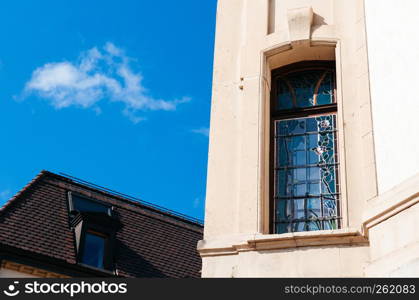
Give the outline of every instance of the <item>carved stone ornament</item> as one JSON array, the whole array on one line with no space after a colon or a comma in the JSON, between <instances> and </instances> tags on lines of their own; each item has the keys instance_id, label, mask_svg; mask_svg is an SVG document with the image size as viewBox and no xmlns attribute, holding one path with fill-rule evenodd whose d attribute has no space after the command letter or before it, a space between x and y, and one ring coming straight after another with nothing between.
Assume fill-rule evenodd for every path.
<instances>
[{"instance_id":1,"label":"carved stone ornament","mask_svg":"<svg viewBox=\"0 0 419 300\"><path fill-rule=\"evenodd\" d=\"M307 43L309 42L311 33L311 28L313 21L313 9L310 7L301 7L303 8L289 9L287 13L289 32L290 40L293 45L297 45Z\"/></svg>"}]
</instances>

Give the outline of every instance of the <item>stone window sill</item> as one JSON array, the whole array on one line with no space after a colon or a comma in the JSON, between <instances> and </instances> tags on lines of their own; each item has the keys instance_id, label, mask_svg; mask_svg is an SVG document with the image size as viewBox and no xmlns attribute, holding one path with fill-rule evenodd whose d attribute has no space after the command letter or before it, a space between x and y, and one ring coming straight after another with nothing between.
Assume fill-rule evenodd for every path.
<instances>
[{"instance_id":1,"label":"stone window sill","mask_svg":"<svg viewBox=\"0 0 419 300\"><path fill-rule=\"evenodd\" d=\"M203 240L198 243L198 250L201 256L236 255L240 252L251 251L279 250L281 249L305 247L341 245L359 245L368 244L368 241L364 235L357 230L348 228L348 229L321 231L301 232L281 234L272 234L268 235L262 234L255 234L250 236L246 236L207 241Z\"/></svg>"}]
</instances>

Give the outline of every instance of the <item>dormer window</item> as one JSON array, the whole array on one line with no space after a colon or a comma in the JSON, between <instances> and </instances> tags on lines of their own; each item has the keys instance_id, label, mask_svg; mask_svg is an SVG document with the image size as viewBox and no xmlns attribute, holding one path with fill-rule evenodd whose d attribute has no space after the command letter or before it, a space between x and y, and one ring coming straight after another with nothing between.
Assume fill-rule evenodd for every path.
<instances>
[{"instance_id":1,"label":"dormer window","mask_svg":"<svg viewBox=\"0 0 419 300\"><path fill-rule=\"evenodd\" d=\"M73 211L82 212L95 212L100 213L100 212L108 214L110 217L111 213L111 206L102 202L97 201L83 197L73 193L69 193L69 202L70 212L75 212Z\"/></svg>"},{"instance_id":2,"label":"dormer window","mask_svg":"<svg viewBox=\"0 0 419 300\"><path fill-rule=\"evenodd\" d=\"M79 264L99 269L110 270L114 269L113 262L113 250L115 242L115 235L119 225L116 215L112 213L113 210L110 204L94 199L89 198L69 191L69 210L70 224L74 231L76 246L77 259Z\"/></svg>"},{"instance_id":3,"label":"dormer window","mask_svg":"<svg viewBox=\"0 0 419 300\"><path fill-rule=\"evenodd\" d=\"M84 238L84 242L81 259L81 263L92 266L97 268L104 269L105 250L107 237L103 234L89 230L85 233Z\"/></svg>"}]
</instances>

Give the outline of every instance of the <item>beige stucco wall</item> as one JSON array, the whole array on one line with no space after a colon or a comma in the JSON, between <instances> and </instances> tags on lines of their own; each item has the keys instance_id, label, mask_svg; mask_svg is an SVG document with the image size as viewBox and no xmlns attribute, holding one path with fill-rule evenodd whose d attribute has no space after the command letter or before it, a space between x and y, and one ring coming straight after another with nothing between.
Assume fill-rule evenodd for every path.
<instances>
[{"instance_id":1,"label":"beige stucco wall","mask_svg":"<svg viewBox=\"0 0 419 300\"><path fill-rule=\"evenodd\" d=\"M419 277L419 231L416 229L419 228L419 176L413 176L397 186L373 199L368 202L368 208L365 212L364 216L364 220L365 233L368 237L370 242L370 262L365 271L365 276L404 277Z\"/></svg>"},{"instance_id":2,"label":"beige stucco wall","mask_svg":"<svg viewBox=\"0 0 419 300\"><path fill-rule=\"evenodd\" d=\"M395 263L387 272L381 266L389 254L385 250L388 245L381 242L384 232L393 228L396 222L400 231L404 222L410 223L409 218L396 217L400 213L410 214L412 220L419 215L416 209L401 206L415 193L411 185L401 183L407 176L395 179L402 192L410 188L409 193L396 192L398 200L389 206L381 205L386 197L377 185L376 151L381 151L375 143L377 133L373 124L370 89L370 68L371 52L367 36L363 0L275 0L275 13L269 12L269 0L218 0L209 154L204 239L197 245L203 259L202 276L207 277L286 277L293 276L310 277L314 276L329 277L393 276L413 271ZM340 168L343 226L340 230L274 235L268 233L269 171L269 109L270 73L273 68L304 60L336 60ZM397 239L391 249L400 249L407 246ZM391 208L392 216L382 220L384 212ZM383 163L378 162L389 169L396 161ZM313 11L312 22L307 23ZM414 266L416 257L411 260Z\"/></svg>"},{"instance_id":3,"label":"beige stucco wall","mask_svg":"<svg viewBox=\"0 0 419 300\"><path fill-rule=\"evenodd\" d=\"M253 251L243 252L237 255L232 255L217 257L208 257L204 259L203 271L205 270L204 277L222 277L226 278L241 277L344 277L357 277L363 273L363 269L368 258L368 250L364 247L342 246L337 246L333 247L306 247L299 249L289 249L265 251ZM354 257L360 257L356 261L362 263L354 263Z\"/></svg>"},{"instance_id":4,"label":"beige stucco wall","mask_svg":"<svg viewBox=\"0 0 419 300\"><path fill-rule=\"evenodd\" d=\"M371 262L366 271L367 276L392 276L396 277L419 276L419 231L416 229L419 228L419 203L412 207L394 216L385 222L381 223L370 230L371 256Z\"/></svg>"}]
</instances>

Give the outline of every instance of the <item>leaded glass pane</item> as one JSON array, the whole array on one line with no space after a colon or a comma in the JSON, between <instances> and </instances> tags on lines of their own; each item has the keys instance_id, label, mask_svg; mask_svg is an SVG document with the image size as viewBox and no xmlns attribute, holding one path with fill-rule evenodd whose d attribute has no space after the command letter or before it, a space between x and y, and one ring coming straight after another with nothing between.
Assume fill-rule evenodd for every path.
<instances>
[{"instance_id":1,"label":"leaded glass pane","mask_svg":"<svg viewBox=\"0 0 419 300\"><path fill-rule=\"evenodd\" d=\"M307 152L304 150L300 150L298 151L294 151L293 154L293 165L297 165L295 166L302 165L306 165L307 163Z\"/></svg>"},{"instance_id":2,"label":"leaded glass pane","mask_svg":"<svg viewBox=\"0 0 419 300\"><path fill-rule=\"evenodd\" d=\"M307 199L307 215L308 219L317 219L321 217L322 213L322 211L321 202L319 198L311 198Z\"/></svg>"},{"instance_id":3,"label":"leaded glass pane","mask_svg":"<svg viewBox=\"0 0 419 300\"><path fill-rule=\"evenodd\" d=\"M309 107L315 105L314 100L314 94L316 85L320 78L323 72L320 70L314 70L312 71L307 71L300 73L293 74L289 76L289 80L291 84L294 89L296 96L296 101L297 107Z\"/></svg>"},{"instance_id":4,"label":"leaded glass pane","mask_svg":"<svg viewBox=\"0 0 419 300\"><path fill-rule=\"evenodd\" d=\"M310 183L308 188L308 191L309 195L313 196L318 195L320 195L320 182L313 182L315 183Z\"/></svg>"},{"instance_id":5,"label":"leaded glass pane","mask_svg":"<svg viewBox=\"0 0 419 300\"><path fill-rule=\"evenodd\" d=\"M290 194L290 188L292 187L291 183L293 182L289 179L291 173L290 170L282 169L276 172L277 181L277 196L281 197L285 197Z\"/></svg>"},{"instance_id":6,"label":"leaded glass pane","mask_svg":"<svg viewBox=\"0 0 419 300\"><path fill-rule=\"evenodd\" d=\"M275 194L276 215L275 220L277 233L312 230L318 230L338 228L339 216L338 203L339 199L337 147L336 140L336 116L331 114L311 117L276 121L275 126L276 151Z\"/></svg>"},{"instance_id":7,"label":"leaded glass pane","mask_svg":"<svg viewBox=\"0 0 419 300\"><path fill-rule=\"evenodd\" d=\"M293 229L291 230L295 232L306 231L306 222L297 222L292 224L294 225L290 227Z\"/></svg>"},{"instance_id":8,"label":"leaded glass pane","mask_svg":"<svg viewBox=\"0 0 419 300\"><path fill-rule=\"evenodd\" d=\"M292 200L283 200L278 203L277 212L277 219L283 222L286 222L287 220L291 220L291 219L293 215L292 211L293 207L292 204Z\"/></svg>"},{"instance_id":9,"label":"leaded glass pane","mask_svg":"<svg viewBox=\"0 0 419 300\"><path fill-rule=\"evenodd\" d=\"M333 219L329 220L323 221L323 226L324 230L333 230L338 228L338 224L336 219Z\"/></svg>"},{"instance_id":10,"label":"leaded glass pane","mask_svg":"<svg viewBox=\"0 0 419 300\"><path fill-rule=\"evenodd\" d=\"M305 218L305 211L306 213L305 206L305 200L303 199L295 199L294 202L294 211L293 219L299 220L300 219L304 220Z\"/></svg>"},{"instance_id":11,"label":"leaded glass pane","mask_svg":"<svg viewBox=\"0 0 419 300\"><path fill-rule=\"evenodd\" d=\"M322 224L322 222L320 221L311 221L306 223L306 230L308 231L312 231L321 230L324 228L321 228Z\"/></svg>"},{"instance_id":12,"label":"leaded glass pane","mask_svg":"<svg viewBox=\"0 0 419 300\"><path fill-rule=\"evenodd\" d=\"M279 152L280 154L278 162L277 160L278 166L286 166L290 164L290 157L289 153L291 152L290 149L290 139L288 138L284 138L277 141Z\"/></svg>"},{"instance_id":13,"label":"leaded glass pane","mask_svg":"<svg viewBox=\"0 0 419 300\"><path fill-rule=\"evenodd\" d=\"M304 150L306 149L305 140L305 136L303 135L299 135L297 136L293 136L292 139L292 149L295 150Z\"/></svg>"},{"instance_id":14,"label":"leaded glass pane","mask_svg":"<svg viewBox=\"0 0 419 300\"><path fill-rule=\"evenodd\" d=\"M291 90L289 86L286 81L287 80L279 80L278 83L278 95L279 93L278 102L278 108L282 110L283 109L291 109L293 106L293 97L291 93Z\"/></svg>"},{"instance_id":15,"label":"leaded glass pane","mask_svg":"<svg viewBox=\"0 0 419 300\"><path fill-rule=\"evenodd\" d=\"M337 212L337 206L335 197L331 196L329 196L329 197L323 200L323 212L324 216L328 217L332 217L336 216Z\"/></svg>"},{"instance_id":16,"label":"leaded glass pane","mask_svg":"<svg viewBox=\"0 0 419 300\"><path fill-rule=\"evenodd\" d=\"M317 105L323 105L333 103L333 95L334 87L333 76L332 72L326 72L325 76L320 85L317 94Z\"/></svg>"},{"instance_id":17,"label":"leaded glass pane","mask_svg":"<svg viewBox=\"0 0 419 300\"><path fill-rule=\"evenodd\" d=\"M312 181L316 182L320 180L321 176L322 169L318 167L312 167L308 168L308 174L309 174L308 179L311 183Z\"/></svg>"},{"instance_id":18,"label":"leaded glass pane","mask_svg":"<svg viewBox=\"0 0 419 300\"><path fill-rule=\"evenodd\" d=\"M303 108L330 104L334 102L334 74L331 70L323 69L314 69L312 70L307 70L299 72L295 72L279 77L277 83L277 97L276 110L286 110L294 108Z\"/></svg>"},{"instance_id":19,"label":"leaded glass pane","mask_svg":"<svg viewBox=\"0 0 419 300\"><path fill-rule=\"evenodd\" d=\"M294 178L294 184L303 183L307 181L307 169L305 168L297 168L293 170Z\"/></svg>"},{"instance_id":20,"label":"leaded glass pane","mask_svg":"<svg viewBox=\"0 0 419 300\"><path fill-rule=\"evenodd\" d=\"M288 230L289 224L290 223L276 223L275 230L276 233L282 232L280 233L290 232L289 228Z\"/></svg>"},{"instance_id":21,"label":"leaded glass pane","mask_svg":"<svg viewBox=\"0 0 419 300\"><path fill-rule=\"evenodd\" d=\"M298 184L294 185L294 196L305 196L307 192L307 186L304 182L303 184Z\"/></svg>"},{"instance_id":22,"label":"leaded glass pane","mask_svg":"<svg viewBox=\"0 0 419 300\"><path fill-rule=\"evenodd\" d=\"M327 171L323 171L324 173L324 180L322 180L322 193L325 194L335 194L336 192L336 176L335 171L333 167L325 167L322 169Z\"/></svg>"}]
</instances>

